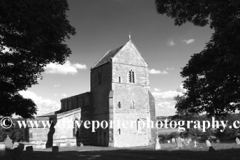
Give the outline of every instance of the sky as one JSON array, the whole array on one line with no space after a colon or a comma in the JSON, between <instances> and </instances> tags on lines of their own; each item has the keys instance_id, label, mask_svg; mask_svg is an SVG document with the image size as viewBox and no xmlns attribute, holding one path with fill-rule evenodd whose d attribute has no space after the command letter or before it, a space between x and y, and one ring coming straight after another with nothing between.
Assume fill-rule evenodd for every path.
<instances>
[{"instance_id":1,"label":"sky","mask_svg":"<svg viewBox=\"0 0 240 160\"><path fill-rule=\"evenodd\" d=\"M39 84L33 86L27 90L19 92L26 98L31 98L37 105L39 115L55 111L60 109L60 100L66 97L90 91L90 70L94 65L107 51L112 50L124 44L128 41L128 35L131 34L131 39L149 66L150 88L155 99L156 107L156 116L165 116L174 115L176 111L174 107L175 105L174 97L178 95L182 95L184 91L182 84L183 79L180 74L181 70L188 62L190 58L194 53L198 53L204 49L205 45L210 39L213 32L208 26L204 27L197 27L190 23L179 26L174 26L174 20L167 16L158 14L155 7L154 0L68 0L69 10L67 13L70 24L75 28L77 33L68 40L66 42L72 51L72 53L64 65L54 64L52 63L47 65L43 74L43 79L39 80Z\"/></svg>"}]
</instances>

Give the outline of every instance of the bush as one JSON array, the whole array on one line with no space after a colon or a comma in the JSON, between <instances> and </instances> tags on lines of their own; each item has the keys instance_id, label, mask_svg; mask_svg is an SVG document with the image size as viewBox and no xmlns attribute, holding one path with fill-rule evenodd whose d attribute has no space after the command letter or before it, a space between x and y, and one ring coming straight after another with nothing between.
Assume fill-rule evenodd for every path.
<instances>
[{"instance_id":1,"label":"bush","mask_svg":"<svg viewBox=\"0 0 240 160\"><path fill-rule=\"evenodd\" d=\"M0 142L3 142L7 136L7 133L2 129L0 129Z\"/></svg>"},{"instance_id":2,"label":"bush","mask_svg":"<svg viewBox=\"0 0 240 160\"><path fill-rule=\"evenodd\" d=\"M176 138L180 135L179 134L178 132L173 132L171 133L170 133L168 138L170 139L175 138Z\"/></svg>"},{"instance_id":3,"label":"bush","mask_svg":"<svg viewBox=\"0 0 240 160\"><path fill-rule=\"evenodd\" d=\"M159 141L162 143L164 143L168 140L170 139L168 134L159 134L158 137L159 137Z\"/></svg>"}]
</instances>

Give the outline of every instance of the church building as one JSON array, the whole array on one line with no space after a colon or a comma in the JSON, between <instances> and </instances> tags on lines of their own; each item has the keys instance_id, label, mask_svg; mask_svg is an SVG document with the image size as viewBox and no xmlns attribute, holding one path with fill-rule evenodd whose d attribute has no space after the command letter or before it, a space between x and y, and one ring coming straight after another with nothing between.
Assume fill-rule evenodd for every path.
<instances>
[{"instance_id":1,"label":"church building","mask_svg":"<svg viewBox=\"0 0 240 160\"><path fill-rule=\"evenodd\" d=\"M51 127L50 130L44 129L31 129L29 132L30 141L43 141L47 140L46 147L50 147L56 144L64 145L67 143L68 145L73 144L93 145L102 146L123 147L144 146L153 144L156 137L156 130L149 127L141 127L137 125L140 120L146 122L147 118L155 123L155 101L150 91L149 84L149 72L148 65L132 41L130 37L127 43L113 50L106 53L91 69L91 81L90 92L88 92L65 98L61 100L61 109L56 112L47 114L36 119L47 119L54 121L53 125L66 121L70 121L72 128L68 129ZM136 122L136 126L132 126L128 128L113 124L114 126L105 128L100 127L94 132L92 132L92 128L85 128L83 124L79 128L74 125L76 121L80 121L84 122L88 120L90 122L94 121L121 122L125 121L132 122Z\"/></svg>"},{"instance_id":2,"label":"church building","mask_svg":"<svg viewBox=\"0 0 240 160\"><path fill-rule=\"evenodd\" d=\"M91 88L90 92L66 98L61 100L61 108L60 112L66 112L80 107L81 112L80 119L84 121L86 120L109 121L135 121L135 122L148 120L155 121L155 101L150 91L149 84L149 72L148 65L132 41L130 36L129 41L125 44L113 50L106 53L91 69ZM114 124L113 127L105 129L101 128L97 129L96 133L81 127L78 136L80 137L79 141L87 144L104 146L125 147L150 145L156 137L155 130L148 127L140 128L139 126L126 128L122 128Z\"/></svg>"}]
</instances>

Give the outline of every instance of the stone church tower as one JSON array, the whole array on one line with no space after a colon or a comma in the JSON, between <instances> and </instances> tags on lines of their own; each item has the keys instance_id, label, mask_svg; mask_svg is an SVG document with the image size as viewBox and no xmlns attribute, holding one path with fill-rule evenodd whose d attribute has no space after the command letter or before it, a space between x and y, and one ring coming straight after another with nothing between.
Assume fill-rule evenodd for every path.
<instances>
[{"instance_id":1,"label":"stone church tower","mask_svg":"<svg viewBox=\"0 0 240 160\"><path fill-rule=\"evenodd\" d=\"M101 121L105 120L114 122L113 127L108 129L98 128L91 136L92 144L97 145L105 146L124 147L148 145L153 142L156 133L154 129L139 126L139 121L146 121L148 119L155 121L155 101L149 89L149 80L148 65L145 61L132 41L129 36L129 41L122 46L114 50L107 52L95 65L91 70L91 91L92 100L91 119ZM117 121L124 122L122 121L135 122L136 125L127 124L125 128L115 124Z\"/></svg>"}]
</instances>

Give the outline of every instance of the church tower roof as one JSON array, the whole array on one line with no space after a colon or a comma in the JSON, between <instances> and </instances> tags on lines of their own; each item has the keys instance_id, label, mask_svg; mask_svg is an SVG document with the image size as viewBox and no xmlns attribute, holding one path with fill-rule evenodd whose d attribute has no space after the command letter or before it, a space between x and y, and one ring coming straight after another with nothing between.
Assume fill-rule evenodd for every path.
<instances>
[{"instance_id":1,"label":"church tower roof","mask_svg":"<svg viewBox=\"0 0 240 160\"><path fill-rule=\"evenodd\" d=\"M92 67L92 69L96 68L108 62L110 62L113 57L119 53L119 50L120 52L123 47L124 49L124 46L130 45L130 44L134 46L136 50L137 50L137 49L131 39L131 35L129 35L128 38L129 38L127 43L113 50L108 51L96 64Z\"/></svg>"},{"instance_id":2,"label":"church tower roof","mask_svg":"<svg viewBox=\"0 0 240 160\"><path fill-rule=\"evenodd\" d=\"M111 59L112 58L121 50L124 45L121 46L113 50L108 51L94 66L92 69L102 65L110 61Z\"/></svg>"}]
</instances>

